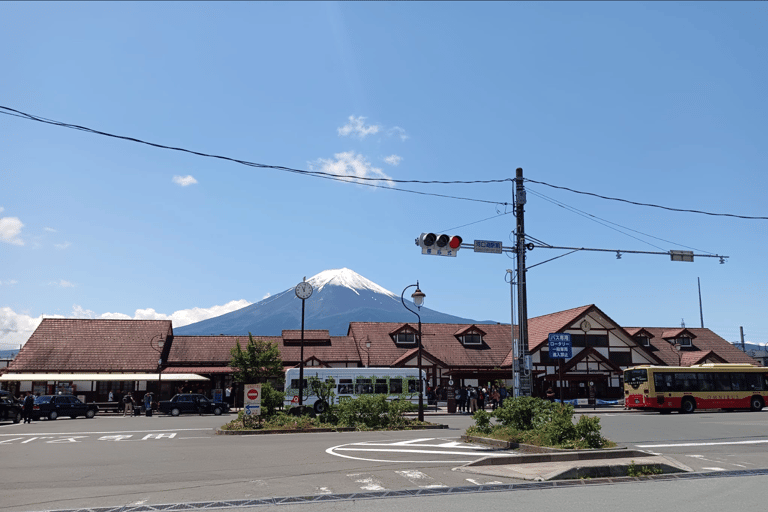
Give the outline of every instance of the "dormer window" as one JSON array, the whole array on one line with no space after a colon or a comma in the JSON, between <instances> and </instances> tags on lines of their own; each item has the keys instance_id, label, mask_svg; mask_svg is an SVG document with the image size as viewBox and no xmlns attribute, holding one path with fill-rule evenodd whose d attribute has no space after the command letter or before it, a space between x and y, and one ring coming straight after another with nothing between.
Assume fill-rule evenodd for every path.
<instances>
[{"instance_id":1,"label":"dormer window","mask_svg":"<svg viewBox=\"0 0 768 512\"><path fill-rule=\"evenodd\" d=\"M462 344L467 345L482 345L482 335L478 333L468 333L461 336Z\"/></svg>"},{"instance_id":2,"label":"dormer window","mask_svg":"<svg viewBox=\"0 0 768 512\"><path fill-rule=\"evenodd\" d=\"M674 339L674 344L678 345L681 347L691 347L692 345L691 338L686 336L682 336Z\"/></svg>"},{"instance_id":3,"label":"dormer window","mask_svg":"<svg viewBox=\"0 0 768 512\"><path fill-rule=\"evenodd\" d=\"M641 346L647 347L650 346L650 338L647 336L637 336L636 339L637 343Z\"/></svg>"},{"instance_id":4,"label":"dormer window","mask_svg":"<svg viewBox=\"0 0 768 512\"><path fill-rule=\"evenodd\" d=\"M395 335L395 340L397 343L412 344L416 344L416 334L413 332L405 331L401 331Z\"/></svg>"}]
</instances>

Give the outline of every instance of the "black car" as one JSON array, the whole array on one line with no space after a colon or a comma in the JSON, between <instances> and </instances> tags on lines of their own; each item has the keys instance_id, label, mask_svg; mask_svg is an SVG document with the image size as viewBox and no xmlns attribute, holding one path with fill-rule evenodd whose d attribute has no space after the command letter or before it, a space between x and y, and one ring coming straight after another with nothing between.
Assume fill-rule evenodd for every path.
<instances>
[{"instance_id":1,"label":"black car","mask_svg":"<svg viewBox=\"0 0 768 512\"><path fill-rule=\"evenodd\" d=\"M5 421L10 420L14 423L18 423L21 421L23 412L23 407L21 403L15 399L13 395L9 392L0 390L0 421Z\"/></svg>"},{"instance_id":2,"label":"black car","mask_svg":"<svg viewBox=\"0 0 768 512\"><path fill-rule=\"evenodd\" d=\"M201 394L195 394L187 393L175 395L172 399L159 402L159 411L173 416L177 416L182 413L212 414L219 415L229 411L229 406L227 403L214 401Z\"/></svg>"},{"instance_id":3,"label":"black car","mask_svg":"<svg viewBox=\"0 0 768 512\"><path fill-rule=\"evenodd\" d=\"M35 398L35 402L32 413L33 419L48 418L46 419L54 420L61 416L68 416L73 419L79 416L83 416L87 418L93 418L99 410L97 405L85 403L73 395L65 395L44 395Z\"/></svg>"}]
</instances>

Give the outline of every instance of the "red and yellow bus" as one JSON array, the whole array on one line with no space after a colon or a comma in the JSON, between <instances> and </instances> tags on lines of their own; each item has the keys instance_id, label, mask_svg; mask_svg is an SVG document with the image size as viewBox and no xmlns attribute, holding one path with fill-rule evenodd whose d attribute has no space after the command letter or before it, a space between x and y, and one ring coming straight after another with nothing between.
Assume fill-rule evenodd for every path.
<instances>
[{"instance_id":1,"label":"red and yellow bus","mask_svg":"<svg viewBox=\"0 0 768 512\"><path fill-rule=\"evenodd\" d=\"M666 413L676 410L682 413L691 413L698 409L749 409L753 411L761 411L768 399L768 368L753 366L749 364L703 364L686 367L640 366L629 368L624 371L624 384L625 406L631 409L648 409Z\"/></svg>"}]
</instances>

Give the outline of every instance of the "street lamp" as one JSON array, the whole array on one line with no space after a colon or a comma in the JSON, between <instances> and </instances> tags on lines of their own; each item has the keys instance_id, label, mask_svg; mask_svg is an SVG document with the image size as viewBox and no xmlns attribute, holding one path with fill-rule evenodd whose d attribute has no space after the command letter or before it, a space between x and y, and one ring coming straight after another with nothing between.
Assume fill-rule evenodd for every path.
<instances>
[{"instance_id":1,"label":"street lamp","mask_svg":"<svg viewBox=\"0 0 768 512\"><path fill-rule=\"evenodd\" d=\"M162 358L162 351L164 344L163 334L159 334L154 336L153 336L150 342L151 347L160 354L158 361L158 396L157 400L160 401L161 397L161 384ZM155 339L158 341L155 344Z\"/></svg>"},{"instance_id":2,"label":"street lamp","mask_svg":"<svg viewBox=\"0 0 768 512\"><path fill-rule=\"evenodd\" d=\"M415 292L411 295L414 304L420 311L420 308L424 302L425 295L419 288L418 279L416 284L407 286L401 294L401 301L404 307L416 315L418 319L418 339L417 362L419 381L419 400L418 404L419 408L418 413L418 420L423 423L424 419L423 404L423 393L424 383L422 380L422 331L420 315L415 311L409 308L404 301L404 294L407 289L415 286L416 288Z\"/></svg>"}]
</instances>

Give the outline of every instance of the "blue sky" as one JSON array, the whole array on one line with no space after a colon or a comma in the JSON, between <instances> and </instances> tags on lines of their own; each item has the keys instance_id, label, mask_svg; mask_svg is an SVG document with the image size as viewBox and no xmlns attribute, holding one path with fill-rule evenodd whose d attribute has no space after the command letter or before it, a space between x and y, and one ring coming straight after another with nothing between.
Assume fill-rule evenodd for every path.
<instances>
[{"instance_id":1,"label":"blue sky","mask_svg":"<svg viewBox=\"0 0 768 512\"><path fill-rule=\"evenodd\" d=\"M2 62L0 105L30 114L157 143L272 165L361 176L428 181L504 180L522 166L528 179L607 196L684 209L766 217L766 70L768 7L765 3L671 2L402 3L4 2L0 4ZM0 349L23 344L43 316L173 318L175 326L220 314L282 291L323 270L346 267L396 293L419 279L428 307L457 316L510 322L510 290L504 275L515 263L506 256L460 251L457 258L423 257L413 241L424 230L513 244L512 184L361 186L189 155L4 115L0 117ZM593 303L623 326L700 326L697 278L701 279L705 325L732 342L743 325L747 341L767 343L766 221L674 212L600 199L528 182L526 233L551 245L649 251L683 249L731 256L723 266L714 258L697 258L694 263L673 263L665 256L578 252L528 271L530 317ZM566 252L539 248L529 254L529 266ZM392 188L490 201L486 203L396 191ZM595 217L581 216L552 202L557 201Z\"/></svg>"}]
</instances>

